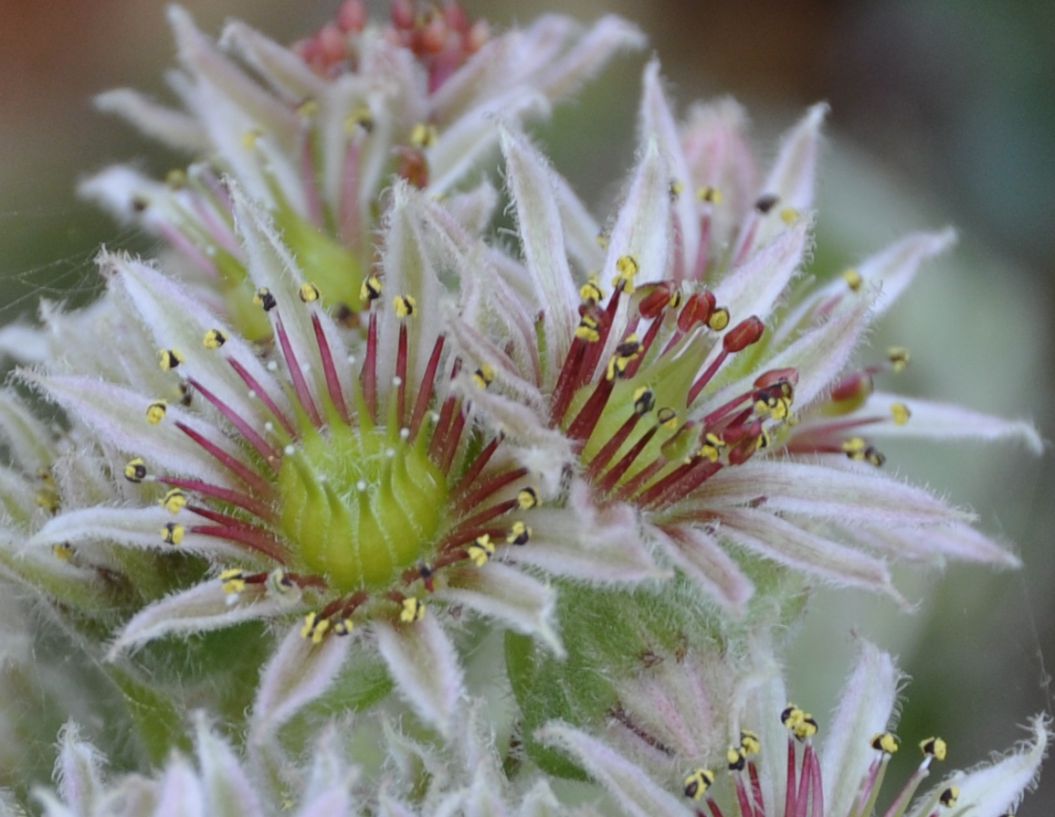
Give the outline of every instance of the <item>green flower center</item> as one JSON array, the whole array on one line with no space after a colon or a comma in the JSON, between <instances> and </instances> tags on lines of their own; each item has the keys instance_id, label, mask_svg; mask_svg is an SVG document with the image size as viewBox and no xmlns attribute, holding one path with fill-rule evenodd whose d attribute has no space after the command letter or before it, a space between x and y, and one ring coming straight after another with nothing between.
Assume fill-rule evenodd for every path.
<instances>
[{"instance_id":1,"label":"green flower center","mask_svg":"<svg viewBox=\"0 0 1055 817\"><path fill-rule=\"evenodd\" d=\"M338 423L323 431L312 430L299 442L294 453L284 459L277 482L281 501L280 528L292 545L300 566L325 577L333 588L343 593L361 590L381 590L391 586L405 569L431 558L438 533L444 526L448 495L447 480L421 445L413 445L383 429L363 430Z\"/></svg>"}]
</instances>

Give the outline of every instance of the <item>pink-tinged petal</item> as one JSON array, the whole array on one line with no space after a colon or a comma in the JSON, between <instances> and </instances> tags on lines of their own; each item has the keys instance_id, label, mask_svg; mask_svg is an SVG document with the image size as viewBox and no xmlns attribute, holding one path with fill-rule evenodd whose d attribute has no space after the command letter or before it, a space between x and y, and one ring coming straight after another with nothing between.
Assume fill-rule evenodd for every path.
<instances>
[{"instance_id":1,"label":"pink-tinged petal","mask_svg":"<svg viewBox=\"0 0 1055 817\"><path fill-rule=\"evenodd\" d=\"M549 114L549 104L545 97L530 89L513 88L510 92L489 99L461 116L440 134L435 144L427 150L430 173L429 192L434 195L443 194L455 188L497 150L501 134L497 122L516 123L544 117Z\"/></svg>"},{"instance_id":2,"label":"pink-tinged petal","mask_svg":"<svg viewBox=\"0 0 1055 817\"><path fill-rule=\"evenodd\" d=\"M748 259L732 269L715 290L717 302L725 306L735 321L754 314L765 321L800 268L807 248L810 224L808 219L804 218L799 220L789 228L780 230L770 242L756 250Z\"/></svg>"},{"instance_id":3,"label":"pink-tinged petal","mask_svg":"<svg viewBox=\"0 0 1055 817\"><path fill-rule=\"evenodd\" d=\"M256 787L249 779L231 746L211 731L204 714L199 713L196 718L196 746L201 775L204 799L208 804L207 814L235 817L259 817L263 814Z\"/></svg>"},{"instance_id":4,"label":"pink-tinged petal","mask_svg":"<svg viewBox=\"0 0 1055 817\"><path fill-rule=\"evenodd\" d=\"M470 190L453 194L442 202L443 210L448 213L454 223L460 226L469 236L478 237L482 235L494 218L498 202L498 193L489 180L484 179Z\"/></svg>"},{"instance_id":5,"label":"pink-tinged petal","mask_svg":"<svg viewBox=\"0 0 1055 817\"><path fill-rule=\"evenodd\" d=\"M522 40L529 36L529 31L514 30L503 36L490 39L460 68L429 97L430 116L426 118L442 128L446 123L456 121L462 112L484 100L502 83L509 87L509 74L506 70L510 61L515 60L516 48Z\"/></svg>"},{"instance_id":6,"label":"pink-tinged petal","mask_svg":"<svg viewBox=\"0 0 1055 817\"><path fill-rule=\"evenodd\" d=\"M262 671L250 721L249 744L262 745L275 737L279 729L308 704L322 696L331 686L347 659L354 637L331 637L317 645L301 636L299 624L288 631Z\"/></svg>"},{"instance_id":7,"label":"pink-tinged petal","mask_svg":"<svg viewBox=\"0 0 1055 817\"><path fill-rule=\"evenodd\" d=\"M76 376L39 376L27 373L26 380L41 389L47 397L62 406L71 416L126 455L143 457L150 472L160 469L173 474L190 475L222 485L228 484L233 477L215 458L178 428L178 423L201 435L237 459L241 459L242 453L208 424L176 405L168 405L163 423L153 426L147 421L146 410L155 399L95 378Z\"/></svg>"},{"instance_id":8,"label":"pink-tinged petal","mask_svg":"<svg viewBox=\"0 0 1055 817\"><path fill-rule=\"evenodd\" d=\"M493 770L485 766L477 766L466 796L464 810L465 817L512 817L501 795L501 783L497 778Z\"/></svg>"},{"instance_id":9,"label":"pink-tinged petal","mask_svg":"<svg viewBox=\"0 0 1055 817\"><path fill-rule=\"evenodd\" d=\"M556 370L573 341L578 294L568 265L559 208L554 192L553 173L540 153L523 138L503 128L501 138L502 150L505 157L508 185L516 208L520 237L527 268L533 280L532 289L537 299L537 307L542 311L549 355L548 370Z\"/></svg>"},{"instance_id":10,"label":"pink-tinged petal","mask_svg":"<svg viewBox=\"0 0 1055 817\"><path fill-rule=\"evenodd\" d=\"M628 255L635 260L640 271L635 283L640 284L668 279L670 275L672 231L670 191L670 170L656 140L645 133L646 141L642 148L640 160L632 178L626 198L619 211L609 237L608 253L602 273L603 280L616 274L618 260ZM614 342L620 342L613 331Z\"/></svg>"},{"instance_id":11,"label":"pink-tinged petal","mask_svg":"<svg viewBox=\"0 0 1055 817\"><path fill-rule=\"evenodd\" d=\"M743 729L758 733L761 747L778 747L777 751L786 744L788 731L774 713L780 713L788 705L789 697L782 675L784 669L775 665L775 653L773 645L767 639L754 646L753 650L761 664L757 671L747 676L741 683L742 696L733 722L730 736L734 743ZM767 809L774 811L784 805L787 782L787 767L779 753L775 758L765 757L761 761L766 771L760 777L763 801Z\"/></svg>"},{"instance_id":12,"label":"pink-tinged petal","mask_svg":"<svg viewBox=\"0 0 1055 817\"><path fill-rule=\"evenodd\" d=\"M232 49L290 105L297 105L308 99L317 99L323 95L327 88L326 82L312 71L304 60L292 51L238 20L227 22L220 39L221 47Z\"/></svg>"},{"instance_id":13,"label":"pink-tinged petal","mask_svg":"<svg viewBox=\"0 0 1055 817\"><path fill-rule=\"evenodd\" d=\"M38 789L34 794L34 799L41 805L43 817L84 817L84 815L76 813L62 804L58 798L48 790ZM5 817L24 817L25 813L22 809L10 804L5 796L0 795L0 816Z\"/></svg>"},{"instance_id":14,"label":"pink-tinged petal","mask_svg":"<svg viewBox=\"0 0 1055 817\"><path fill-rule=\"evenodd\" d=\"M536 740L566 753L611 794L615 803L630 817L655 817L660 814L666 817L688 816L692 813L681 801L664 788L652 781L639 765L629 760L603 743L572 727L560 722L552 722L535 733Z\"/></svg>"},{"instance_id":15,"label":"pink-tinged petal","mask_svg":"<svg viewBox=\"0 0 1055 817\"><path fill-rule=\"evenodd\" d=\"M419 817L418 813L402 802L397 800L383 792L378 801L378 811L379 817Z\"/></svg>"},{"instance_id":16,"label":"pink-tinged petal","mask_svg":"<svg viewBox=\"0 0 1055 817\"><path fill-rule=\"evenodd\" d=\"M851 416L891 418L894 405L899 404L909 407L910 416L907 422L899 425L892 422L878 423L867 427L869 438L925 438L939 440L983 440L988 442L1017 441L1024 443L1033 454L1042 454L1044 443L1035 426L1027 420L1010 420L978 412L956 405L888 393L876 392Z\"/></svg>"},{"instance_id":17,"label":"pink-tinged petal","mask_svg":"<svg viewBox=\"0 0 1055 817\"><path fill-rule=\"evenodd\" d=\"M115 660L124 650L133 650L154 639L172 635L187 635L225 628L247 621L263 619L295 612L304 606L293 600L246 592L236 597L225 593L220 581L213 579L168 596L146 607L128 622L111 645L107 655L109 660Z\"/></svg>"},{"instance_id":18,"label":"pink-tinged petal","mask_svg":"<svg viewBox=\"0 0 1055 817\"><path fill-rule=\"evenodd\" d=\"M456 726L454 718L458 703L464 693L463 677L456 650L434 615L426 614L424 619L409 626L392 625L386 622L377 622L372 625L378 648L401 694L423 721L447 737Z\"/></svg>"},{"instance_id":19,"label":"pink-tinged petal","mask_svg":"<svg viewBox=\"0 0 1055 817\"><path fill-rule=\"evenodd\" d=\"M697 211L696 192L693 188L691 173L682 147L678 126L663 88L658 60L651 60L646 67L643 82L644 89L640 112L641 132L655 138L660 152L667 164L672 182L680 186L673 205L673 217L675 221L683 266L675 271L676 275L684 271L684 264L693 264L699 251L700 233L700 221Z\"/></svg>"},{"instance_id":20,"label":"pink-tinged petal","mask_svg":"<svg viewBox=\"0 0 1055 817\"><path fill-rule=\"evenodd\" d=\"M648 532L649 539L661 545L668 560L698 585L730 614L740 616L746 611L746 607L754 592L753 584L714 536L699 527L681 526L673 526L665 529L651 528Z\"/></svg>"},{"instance_id":21,"label":"pink-tinged petal","mask_svg":"<svg viewBox=\"0 0 1055 817\"><path fill-rule=\"evenodd\" d=\"M49 519L39 530L26 541L26 549L45 549L66 543L73 544L98 542L132 548L170 552L176 551L196 554L212 558L245 558L247 554L245 550L226 540L194 533L191 528L198 518L185 511L175 517L160 505L146 508L94 506L67 511ZM167 524L180 524L186 529L178 546L165 541L162 534Z\"/></svg>"},{"instance_id":22,"label":"pink-tinged petal","mask_svg":"<svg viewBox=\"0 0 1055 817\"><path fill-rule=\"evenodd\" d=\"M744 222L737 245L736 259L746 258L754 248L765 244L782 228L785 215L804 216L813 209L816 168L821 138L821 127L829 107L821 102L811 107L803 118L783 137L778 155L759 193L764 196L777 196L776 203L764 213L754 208Z\"/></svg>"},{"instance_id":23,"label":"pink-tinged petal","mask_svg":"<svg viewBox=\"0 0 1055 817\"><path fill-rule=\"evenodd\" d=\"M556 196L568 254L578 267L579 272L586 273L600 268L604 260L604 254L598 242L600 226L590 211L577 195L568 181L561 174L554 173L553 178Z\"/></svg>"},{"instance_id":24,"label":"pink-tinged petal","mask_svg":"<svg viewBox=\"0 0 1055 817\"><path fill-rule=\"evenodd\" d=\"M200 153L207 150L207 141L201 125L196 118L184 112L161 105L135 90L121 88L108 91L98 95L95 99L95 105L100 111L121 117L147 136L175 149L195 153Z\"/></svg>"},{"instance_id":25,"label":"pink-tinged petal","mask_svg":"<svg viewBox=\"0 0 1055 817\"><path fill-rule=\"evenodd\" d=\"M257 426L272 418L261 401L250 396L248 387L235 374L230 361L237 361L284 411L289 411L284 390L260 362L253 348L240 335L203 309L199 301L170 277L145 264L116 256L109 256L101 262L115 271L121 286L134 306L138 309L142 321L154 336L159 348L175 350L185 357L180 370L198 382L241 417L257 419ZM210 330L220 331L226 339L221 349L207 349L202 340Z\"/></svg>"},{"instance_id":26,"label":"pink-tinged petal","mask_svg":"<svg viewBox=\"0 0 1055 817\"><path fill-rule=\"evenodd\" d=\"M719 535L748 550L773 561L842 586L858 587L872 591L884 593L904 605L904 601L893 587L888 567L884 562L829 540L764 511L748 509L722 511L719 515L722 523Z\"/></svg>"},{"instance_id":27,"label":"pink-tinged petal","mask_svg":"<svg viewBox=\"0 0 1055 817\"><path fill-rule=\"evenodd\" d=\"M721 508L762 505L763 510L837 522L851 517L862 524L914 526L944 524L969 520L971 515L954 509L924 490L888 477L874 469L847 469L777 460L760 460L721 470L701 488L699 503L701 507Z\"/></svg>"},{"instance_id":28,"label":"pink-tinged petal","mask_svg":"<svg viewBox=\"0 0 1055 817\"><path fill-rule=\"evenodd\" d=\"M831 719L820 754L825 805L830 814L850 814L864 778L877 753L869 745L872 736L893 727L892 720L901 676L891 657L868 642L862 642L857 662L839 697L839 704Z\"/></svg>"},{"instance_id":29,"label":"pink-tinged petal","mask_svg":"<svg viewBox=\"0 0 1055 817\"><path fill-rule=\"evenodd\" d=\"M501 621L515 631L539 638L559 657L563 657L564 651L559 635L554 628L555 609L557 594L552 587L504 564L493 562L478 570L467 570L452 578L449 587L437 590L437 596L454 604L463 605L481 614Z\"/></svg>"},{"instance_id":30,"label":"pink-tinged petal","mask_svg":"<svg viewBox=\"0 0 1055 817\"><path fill-rule=\"evenodd\" d=\"M43 422L38 419L13 389L6 389L0 393L0 440L7 449L10 460L27 473L34 474L50 466L55 458L55 446L54 435Z\"/></svg>"},{"instance_id":31,"label":"pink-tinged petal","mask_svg":"<svg viewBox=\"0 0 1055 817\"><path fill-rule=\"evenodd\" d=\"M690 169L694 195L701 189L711 188L720 194L721 201L709 207L710 237L718 257L724 257L737 229L749 211L757 193L759 172L747 136L746 114L741 106L730 97L705 104L698 104L690 108L686 123L682 130L684 150Z\"/></svg>"},{"instance_id":32,"label":"pink-tinged petal","mask_svg":"<svg viewBox=\"0 0 1055 817\"><path fill-rule=\"evenodd\" d=\"M1046 755L1051 734L1049 715L1037 715L1028 724L1032 736L1012 753L1001 759L966 772L959 772L946 779L930 793L920 797L916 806L910 813L910 817L925 817L932 812L937 794L952 784L959 788L959 796L956 805L955 813L981 816L1013 813L1025 793L1035 786Z\"/></svg>"},{"instance_id":33,"label":"pink-tinged petal","mask_svg":"<svg viewBox=\"0 0 1055 817\"><path fill-rule=\"evenodd\" d=\"M179 58L196 81L195 91L200 91L204 86L212 89L230 105L236 105L267 131L284 136L292 134L297 126L293 109L285 105L239 68L216 47L214 43L197 28L189 14L179 6L169 6L168 18L177 42Z\"/></svg>"},{"instance_id":34,"label":"pink-tinged petal","mask_svg":"<svg viewBox=\"0 0 1055 817\"><path fill-rule=\"evenodd\" d=\"M159 788L157 805L152 817L213 817L212 813L207 809L200 781L194 771L186 761L176 756L167 766Z\"/></svg>"},{"instance_id":35,"label":"pink-tinged petal","mask_svg":"<svg viewBox=\"0 0 1055 817\"><path fill-rule=\"evenodd\" d=\"M859 527L847 532L847 536L864 546L879 552L888 552L898 558L940 563L944 558L950 558L1008 568L1019 568L1022 561L1005 545L974 529L970 524L956 523L924 528L901 529L884 526L875 528Z\"/></svg>"},{"instance_id":36,"label":"pink-tinged petal","mask_svg":"<svg viewBox=\"0 0 1055 817\"><path fill-rule=\"evenodd\" d=\"M77 813L87 815L92 814L103 785L102 773L103 759L95 747L81 739L77 725L72 721L65 724L59 734L59 755L56 761L54 776L58 792L64 803Z\"/></svg>"},{"instance_id":37,"label":"pink-tinged petal","mask_svg":"<svg viewBox=\"0 0 1055 817\"><path fill-rule=\"evenodd\" d=\"M616 16L608 15L597 21L584 36L580 38L572 48L554 63L549 64L538 76L531 78L530 85L538 88L553 101L566 98L595 76L618 52L639 49L645 45L645 37L638 28Z\"/></svg>"}]
</instances>

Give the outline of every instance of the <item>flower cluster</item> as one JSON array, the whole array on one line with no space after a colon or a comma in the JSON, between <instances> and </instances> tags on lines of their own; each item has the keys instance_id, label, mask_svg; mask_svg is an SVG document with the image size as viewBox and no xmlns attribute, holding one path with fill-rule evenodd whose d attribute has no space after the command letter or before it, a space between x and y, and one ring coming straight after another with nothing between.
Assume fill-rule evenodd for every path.
<instances>
[{"instance_id":1,"label":"flower cluster","mask_svg":"<svg viewBox=\"0 0 1055 817\"><path fill-rule=\"evenodd\" d=\"M598 221L525 133L528 123L580 88L617 52L641 44L637 29L613 17L585 29L559 15L501 34L451 1L438 8L393 0L388 22L372 23L362 0L344 0L332 22L288 48L234 21L216 44L178 7L169 12L182 65L170 80L183 108L169 108L128 89L103 94L98 103L193 158L159 182L127 166L109 167L83 183L82 192L163 241L156 261L103 252L98 259L106 290L94 305L71 312L48 306L26 345L17 382L0 396L0 426L11 460L0 475L0 573L45 600L50 617L128 704L128 725L163 771L106 777L99 752L70 724L60 738L56 793L37 793L48 815L210 813L563 815L575 800L560 777L595 781L588 798L624 813L810 817L871 815L897 738L887 731L900 678L891 658L866 644L821 753L813 748L819 722L783 699L772 635L793 616L794 600L818 582L878 591L907 604L892 583L889 562L955 559L1015 567L1018 557L974 528L972 515L884 472L883 437L1016 439L1040 448L1033 426L878 389L910 363L905 348L858 363L861 340L907 288L923 264L952 245L951 230L910 235L819 286L808 277L823 106L814 107L784 137L769 173L760 172L733 102L698 105L679 122L654 60L644 70L638 158L613 216ZM1047 742L1047 722L1036 718L1029 746L909 804L945 742L923 739L924 762L888 805L888 817L927 817L943 808L1007 809L1033 781ZM64 411L63 429L41 422L18 390L28 388ZM495 227L504 195L514 213L518 253ZM787 763L774 762L778 728L787 730Z\"/></svg>"}]
</instances>

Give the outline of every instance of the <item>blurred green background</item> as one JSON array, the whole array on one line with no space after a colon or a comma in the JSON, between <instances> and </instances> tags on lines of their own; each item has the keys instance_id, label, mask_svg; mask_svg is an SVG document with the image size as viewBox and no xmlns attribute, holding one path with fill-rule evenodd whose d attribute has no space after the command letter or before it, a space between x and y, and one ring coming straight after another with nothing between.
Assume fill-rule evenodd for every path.
<instances>
[{"instance_id":1,"label":"blurred green background","mask_svg":"<svg viewBox=\"0 0 1055 817\"><path fill-rule=\"evenodd\" d=\"M505 26L552 9L588 19L613 10L637 22L648 34L682 107L699 97L733 94L749 107L760 156L772 157L775 135L808 104L822 98L831 103L830 136L822 169L817 273L839 269L909 230L955 224L962 237L956 252L932 267L875 339L876 349L897 341L914 349L914 364L898 387L962 401L986 411L1034 418L1046 440L1054 437L1052 337L1054 232L1051 201L1055 188L1055 63L1055 3L936 0L881 2L649 2L564 0L560 3L466 0L469 10ZM1017 725L1035 711L1052 709L1046 656L1055 656L1055 573L1052 457L1035 460L1017 447L887 448L888 466L978 509L984 530L1018 545L1027 569L1001 575L959 566L925 577L906 571L903 584L920 608L907 618L885 602L829 591L812 603L790 665L799 703L820 714L830 707L858 634L900 653L912 681L905 706L906 740L941 731L951 742L951 764L970 764L1021 737ZM79 176L111 161L130 159L161 173L174 161L121 124L92 111L91 95L123 84L162 93L164 71L172 64L172 45L164 24L164 3L148 0L0 0L0 323L32 314L40 298L87 299L99 288L91 261L100 243L149 253L151 242L114 224L72 195ZM551 147L555 162L603 212L633 154L634 111L645 54L623 59L537 134ZM229 15L294 39L320 25L337 0L196 0L186 3L204 28L215 32ZM1055 773L1049 769L1045 783L1019 814L1040 815L1055 798Z\"/></svg>"}]
</instances>

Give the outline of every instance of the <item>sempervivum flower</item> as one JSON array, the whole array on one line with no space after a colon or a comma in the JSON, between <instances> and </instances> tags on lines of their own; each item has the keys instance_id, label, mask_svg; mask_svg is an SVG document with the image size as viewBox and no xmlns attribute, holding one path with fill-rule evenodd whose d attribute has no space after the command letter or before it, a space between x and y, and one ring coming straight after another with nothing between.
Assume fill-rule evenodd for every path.
<instances>
[{"instance_id":1,"label":"sempervivum flower","mask_svg":"<svg viewBox=\"0 0 1055 817\"><path fill-rule=\"evenodd\" d=\"M650 560L634 549L592 548L592 520L533 510L542 493L500 438L475 420L470 404L450 387L462 364L446 343L443 291L430 260L444 237L429 229L423 197L406 186L397 186L378 273L365 280L360 295L370 305L365 344L350 353L319 295L266 219L265 213L235 191L235 209L256 289L256 307L270 320L276 342L263 361L241 335L200 304L182 286L145 264L112 255L103 259L113 296L130 305L159 350L160 370L171 382L161 395L87 374L27 374L77 422L129 458L123 476L143 489L140 501L117 506L105 501L59 513L30 538L27 547L38 550L63 543L88 553L97 543L205 555L217 567L201 583L143 608L119 633L110 655L166 634L208 631L246 620L302 613L299 629L309 644L346 634L365 624L395 680L423 718L445 731L462 686L458 660L437 614L425 615L428 597L434 593L460 611L476 609L561 650L550 619L554 600L550 587L503 562L507 552L539 550L540 560L557 572L589 572L595 582L654 575ZM172 401L178 381L191 397L188 402ZM579 548L561 571L563 553Z\"/></svg>"},{"instance_id":2,"label":"sempervivum flower","mask_svg":"<svg viewBox=\"0 0 1055 817\"><path fill-rule=\"evenodd\" d=\"M921 794L921 784L950 751L943 738L921 734L911 736L922 757L914 772L898 784L886 779L890 759L902 749L900 737L891 732L900 678L892 657L864 643L858 663L847 682L831 720L830 732L818 740L824 729L812 715L787 701L779 674L744 685L738 715L730 719L730 747L719 754L690 759L675 750L680 744L666 735L693 734L695 718L711 719L711 712L692 709L693 698L680 693L693 683L683 675L666 674L651 695L689 705L653 711L649 727L637 726L639 741L646 739L674 762L687 763L680 780L656 774L595 736L556 721L542 730L539 738L566 753L608 790L623 813L637 817L659 814L758 817L867 817L876 813L889 817L930 817L967 813L996 816L1009 813L1035 781L1049 742L1049 726L1043 715L1031 719L1029 741L1004 757L966 771L955 771ZM679 803L676 788L685 795Z\"/></svg>"},{"instance_id":3,"label":"sempervivum flower","mask_svg":"<svg viewBox=\"0 0 1055 817\"><path fill-rule=\"evenodd\" d=\"M644 537L727 608L742 612L753 585L731 552L751 554L838 583L894 593L884 555L937 559L946 556L1015 565L1008 551L970 529L968 517L927 493L879 473L882 456L858 433L1021 437L1039 446L1033 428L930 403L918 403L918 423L912 400L876 395L865 401L871 380L883 367L844 373L862 336L910 282L922 262L949 245L949 233L915 235L859 265L856 271L821 292L799 291L793 280L808 256L814 171L823 107L813 108L785 138L771 173L760 187L747 188L755 174L727 103L696 115L694 127L677 128L654 63L647 68L641 114L642 148L622 206L603 236L603 254L586 239L591 230L581 208L568 208L569 190L527 141L507 130L503 142L510 192L516 208L524 264L491 253L465 274L465 287L478 293L458 330L459 343L476 365L493 372L493 384L477 403L528 450L525 463L553 473L570 457L572 473L590 486L573 497L575 504L635 515ZM900 368L908 359L898 351L889 367Z\"/></svg>"},{"instance_id":4,"label":"sempervivum flower","mask_svg":"<svg viewBox=\"0 0 1055 817\"><path fill-rule=\"evenodd\" d=\"M489 220L496 196L486 180L472 192L457 196L458 186L493 149L497 133L488 123L495 115L516 121L540 115L587 80L619 49L640 45L640 33L616 17L604 18L585 33L567 17L548 16L527 29L490 37L484 25L470 24L457 4L447 3L442 12L417 12L410 2L394 2L389 26L368 26L361 2L343 4L334 22L291 50L236 21L229 24L218 46L197 29L187 13L176 6L169 12L182 66L171 81L186 110L168 109L126 88L101 95L99 107L123 115L146 133L198 158L160 183L127 166L109 167L82 185L83 193L100 201L123 220L133 219L176 251L169 265L199 288L199 296L225 311L233 325L252 340L268 337L268 324L249 304L245 255L236 236L226 175L268 208L287 245L316 278L327 306L338 306L347 317L359 309L358 291L374 260L373 233L384 217L380 193L398 176L437 195L452 195L451 207L482 227Z\"/></svg>"}]
</instances>

